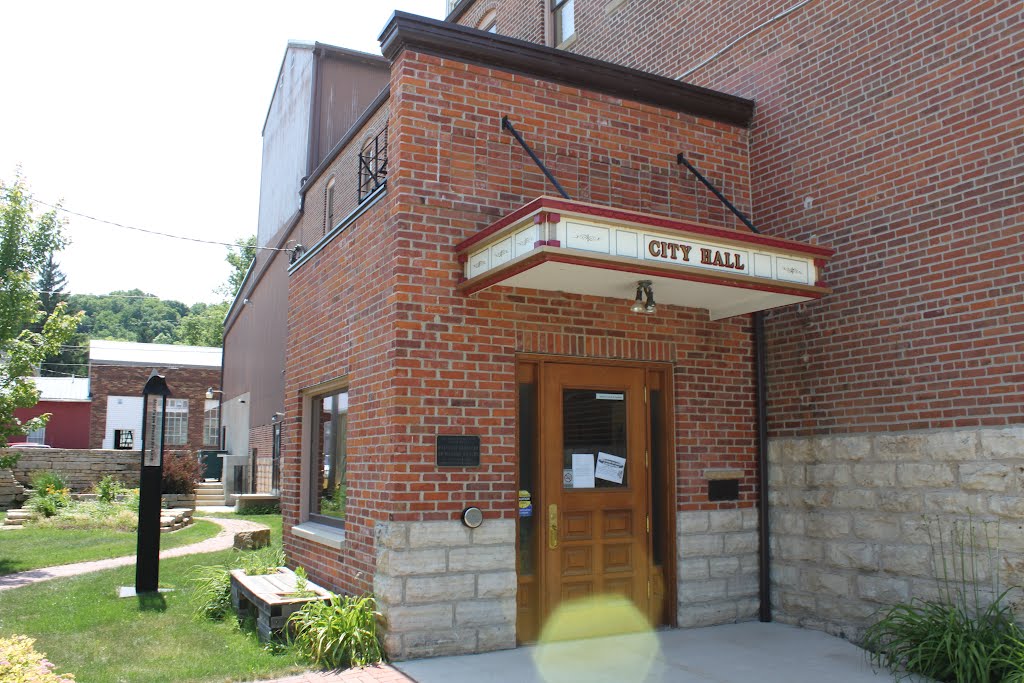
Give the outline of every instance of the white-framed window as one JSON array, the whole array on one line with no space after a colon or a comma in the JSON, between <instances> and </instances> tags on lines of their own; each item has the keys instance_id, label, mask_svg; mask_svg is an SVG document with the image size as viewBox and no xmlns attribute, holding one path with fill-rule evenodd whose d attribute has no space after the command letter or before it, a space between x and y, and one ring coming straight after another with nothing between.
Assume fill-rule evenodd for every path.
<instances>
[{"instance_id":1,"label":"white-framed window","mask_svg":"<svg viewBox=\"0 0 1024 683\"><path fill-rule=\"evenodd\" d=\"M214 400L206 399L204 405L203 428L203 445L210 447L218 447L218 432L219 424L218 415L220 402L214 398Z\"/></svg>"},{"instance_id":2,"label":"white-framed window","mask_svg":"<svg viewBox=\"0 0 1024 683\"><path fill-rule=\"evenodd\" d=\"M343 526L347 496L347 454L348 390L345 386L325 393L313 395L306 405L310 411L309 422L311 430L306 456L308 460L309 512L309 520L336 526Z\"/></svg>"},{"instance_id":3,"label":"white-framed window","mask_svg":"<svg viewBox=\"0 0 1024 683\"><path fill-rule=\"evenodd\" d=\"M335 185L336 177L332 176L328 179L325 191L325 212L324 235L334 227L335 221L334 205L335 203Z\"/></svg>"},{"instance_id":4,"label":"white-framed window","mask_svg":"<svg viewBox=\"0 0 1024 683\"><path fill-rule=\"evenodd\" d=\"M45 426L39 429L31 431L26 435L26 442L36 444L45 445L45 435L46 429Z\"/></svg>"},{"instance_id":5,"label":"white-framed window","mask_svg":"<svg viewBox=\"0 0 1024 683\"><path fill-rule=\"evenodd\" d=\"M574 0L551 0L552 4L553 34L553 42L556 47L563 44L575 35Z\"/></svg>"},{"instance_id":6,"label":"white-framed window","mask_svg":"<svg viewBox=\"0 0 1024 683\"><path fill-rule=\"evenodd\" d=\"M188 421L189 403L188 399L180 399L168 398L166 404L164 442L168 446L188 444Z\"/></svg>"}]
</instances>

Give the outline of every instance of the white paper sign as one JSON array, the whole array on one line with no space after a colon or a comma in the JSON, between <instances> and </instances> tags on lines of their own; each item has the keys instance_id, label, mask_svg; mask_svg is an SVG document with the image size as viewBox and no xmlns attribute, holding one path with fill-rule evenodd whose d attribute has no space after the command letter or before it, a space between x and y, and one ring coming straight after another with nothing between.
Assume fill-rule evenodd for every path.
<instances>
[{"instance_id":1,"label":"white paper sign","mask_svg":"<svg viewBox=\"0 0 1024 683\"><path fill-rule=\"evenodd\" d=\"M575 452L572 456L573 489L586 489L595 487L595 474L594 455L591 453L580 454Z\"/></svg>"},{"instance_id":2,"label":"white paper sign","mask_svg":"<svg viewBox=\"0 0 1024 683\"><path fill-rule=\"evenodd\" d=\"M595 473L595 477L608 481L621 484L624 478L625 458L602 452L598 452L597 463Z\"/></svg>"}]
</instances>

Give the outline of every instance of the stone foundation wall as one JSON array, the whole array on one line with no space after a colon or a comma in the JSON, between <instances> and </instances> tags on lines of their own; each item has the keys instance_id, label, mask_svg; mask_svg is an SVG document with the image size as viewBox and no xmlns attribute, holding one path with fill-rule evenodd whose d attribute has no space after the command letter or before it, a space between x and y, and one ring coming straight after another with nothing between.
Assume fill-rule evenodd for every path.
<instances>
[{"instance_id":1,"label":"stone foundation wall","mask_svg":"<svg viewBox=\"0 0 1024 683\"><path fill-rule=\"evenodd\" d=\"M140 468L140 451L108 450L51 449L10 449L21 456L13 470L14 478L27 487L34 472L51 470L62 474L67 477L70 488L74 491L88 491L106 475L113 475L131 488L138 487Z\"/></svg>"},{"instance_id":2,"label":"stone foundation wall","mask_svg":"<svg viewBox=\"0 0 1024 683\"><path fill-rule=\"evenodd\" d=\"M3 510L20 507L25 497L24 488L13 476L10 470L6 469L0 469L0 510Z\"/></svg>"},{"instance_id":3,"label":"stone foundation wall","mask_svg":"<svg viewBox=\"0 0 1024 683\"><path fill-rule=\"evenodd\" d=\"M374 593L387 623L385 645L390 657L397 660L420 657L472 653L515 647L516 587L515 556L515 521L510 519L487 519L480 527L471 530L457 521L377 523L376 528L376 574L374 578Z\"/></svg>"},{"instance_id":4,"label":"stone foundation wall","mask_svg":"<svg viewBox=\"0 0 1024 683\"><path fill-rule=\"evenodd\" d=\"M758 608L758 516L756 508L725 510L680 512L677 518L678 577L678 622L680 627L698 627L756 619Z\"/></svg>"},{"instance_id":5,"label":"stone foundation wall","mask_svg":"<svg viewBox=\"0 0 1024 683\"><path fill-rule=\"evenodd\" d=\"M948 536L954 525L972 524L980 539L987 535L996 547L991 562L983 547L978 550L981 575L988 586L996 568L1003 587L1024 586L1024 426L772 439L769 450L772 553L772 603L776 620L824 630L856 641L879 608L914 597L927 598L937 595L935 561L938 533Z\"/></svg>"}]
</instances>

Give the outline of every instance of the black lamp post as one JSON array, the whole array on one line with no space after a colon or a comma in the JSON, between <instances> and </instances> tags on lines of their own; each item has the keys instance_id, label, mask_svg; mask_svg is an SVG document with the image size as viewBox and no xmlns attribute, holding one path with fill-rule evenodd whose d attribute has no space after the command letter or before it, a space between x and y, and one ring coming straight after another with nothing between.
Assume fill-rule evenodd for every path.
<instances>
[{"instance_id":1,"label":"black lamp post","mask_svg":"<svg viewBox=\"0 0 1024 683\"><path fill-rule=\"evenodd\" d=\"M140 477L140 493L135 590L137 594L156 592L158 588L159 564L161 490L166 410L166 402L171 393L163 376L152 375L143 389L142 459Z\"/></svg>"}]
</instances>

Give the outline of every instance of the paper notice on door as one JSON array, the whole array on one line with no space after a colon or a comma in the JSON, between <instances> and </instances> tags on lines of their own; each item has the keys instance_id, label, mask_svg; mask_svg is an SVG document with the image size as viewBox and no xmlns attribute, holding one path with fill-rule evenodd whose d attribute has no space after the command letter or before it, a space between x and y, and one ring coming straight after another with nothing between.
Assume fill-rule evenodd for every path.
<instances>
[{"instance_id":1,"label":"paper notice on door","mask_svg":"<svg viewBox=\"0 0 1024 683\"><path fill-rule=\"evenodd\" d=\"M594 455L591 453L574 453L572 456L572 469L573 489L587 489L595 487L595 472Z\"/></svg>"},{"instance_id":2,"label":"paper notice on door","mask_svg":"<svg viewBox=\"0 0 1024 683\"><path fill-rule=\"evenodd\" d=\"M603 452L599 452L597 458L597 463L594 477L604 480L620 484L623 482L626 459L624 458Z\"/></svg>"}]
</instances>

